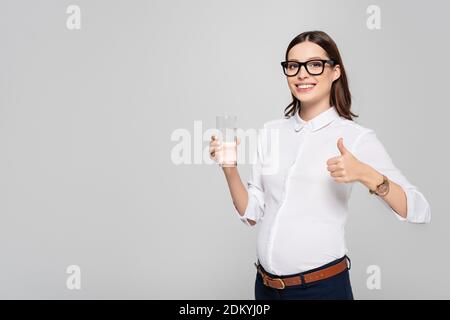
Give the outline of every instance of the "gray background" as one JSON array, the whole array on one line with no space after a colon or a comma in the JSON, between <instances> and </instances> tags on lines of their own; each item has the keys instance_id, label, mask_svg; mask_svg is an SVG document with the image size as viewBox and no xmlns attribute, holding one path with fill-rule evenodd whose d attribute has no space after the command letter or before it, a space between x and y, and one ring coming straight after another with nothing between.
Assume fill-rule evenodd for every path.
<instances>
[{"instance_id":1,"label":"gray background","mask_svg":"<svg viewBox=\"0 0 450 320\"><path fill-rule=\"evenodd\" d=\"M222 171L213 163L174 165L170 155L175 143L170 138L173 131L182 127L193 133L194 121L203 121L203 129L214 127L216 114L237 113L240 128L258 128L265 121L282 117L285 106L290 102L290 93L279 64L291 39L303 31L320 29L330 34L337 43L347 69L357 122L375 130L396 164L427 198L432 208L432 225L416 225L399 222L360 184L355 185L350 202L347 241L353 264L350 275L356 299L450 298L449 257L449 207L446 183L449 179L447 130L449 121L448 86L449 65L448 20L450 6L447 1L213 1L209 0L183 1L80 1L36 1L0 0L0 298L123 299L254 299L256 229L250 229L238 220ZM66 29L66 7L72 3L81 6L81 30ZM66 288L66 267L73 264L81 266L81 291ZM373 3L381 7L381 30L368 30L366 8ZM381 290L369 290L366 285L368 265L381 267ZM243 182L248 178L250 164L239 166Z\"/></svg>"}]
</instances>

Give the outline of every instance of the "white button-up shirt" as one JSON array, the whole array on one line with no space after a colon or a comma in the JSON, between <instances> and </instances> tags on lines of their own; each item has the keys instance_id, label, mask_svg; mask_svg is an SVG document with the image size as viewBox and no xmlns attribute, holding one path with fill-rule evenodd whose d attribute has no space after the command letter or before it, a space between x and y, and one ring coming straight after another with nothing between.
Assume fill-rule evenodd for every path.
<instances>
[{"instance_id":1,"label":"white button-up shirt","mask_svg":"<svg viewBox=\"0 0 450 320\"><path fill-rule=\"evenodd\" d=\"M258 226L257 247L257 258L267 271L276 275L288 275L303 272L326 264L347 254L344 232L348 210L348 200L354 183L337 183L331 176L326 163L329 158L340 155L337 142L340 137L344 137L344 145L357 159L369 165L402 187L407 196L407 218L402 218L383 200L377 195L370 195L379 199L399 220L417 223L429 223L431 218L430 206L422 193L408 181L394 164L373 130L340 116L333 106L308 121L304 121L297 113L288 119L282 119L266 122L258 135L258 142L256 156L247 185L249 201L243 216L236 214L246 225L251 226L246 218L256 221Z\"/></svg>"}]
</instances>

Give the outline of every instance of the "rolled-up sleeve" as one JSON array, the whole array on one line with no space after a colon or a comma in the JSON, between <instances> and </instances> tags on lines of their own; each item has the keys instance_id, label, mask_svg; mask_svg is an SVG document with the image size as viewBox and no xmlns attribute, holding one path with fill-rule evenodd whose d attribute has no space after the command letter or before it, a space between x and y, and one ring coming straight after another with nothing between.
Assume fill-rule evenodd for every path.
<instances>
[{"instance_id":1,"label":"rolled-up sleeve","mask_svg":"<svg viewBox=\"0 0 450 320\"><path fill-rule=\"evenodd\" d=\"M243 217L237 212L238 216L243 223L249 226L252 226L247 219L251 219L257 223L263 217L265 205L264 198L264 190L261 178L263 157L262 148L262 131L259 132L257 139L257 144L256 153L253 155L255 160L252 166L249 178L247 181L248 203L245 211Z\"/></svg>"},{"instance_id":2,"label":"rolled-up sleeve","mask_svg":"<svg viewBox=\"0 0 450 320\"><path fill-rule=\"evenodd\" d=\"M406 194L407 202L407 217L403 218L386 203L381 197L374 196L401 221L405 221L413 223L431 223L431 210L430 205L424 196L415 185L411 184L398 168L394 164L391 158L383 145L378 139L374 130L368 129L358 137L354 144L353 153L358 160L369 165L392 181L400 185Z\"/></svg>"}]
</instances>

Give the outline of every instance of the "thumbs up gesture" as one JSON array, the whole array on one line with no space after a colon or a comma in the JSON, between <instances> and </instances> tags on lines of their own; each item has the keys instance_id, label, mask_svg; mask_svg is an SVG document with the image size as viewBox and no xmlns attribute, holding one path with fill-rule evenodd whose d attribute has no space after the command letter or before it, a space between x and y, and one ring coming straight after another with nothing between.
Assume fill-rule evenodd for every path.
<instances>
[{"instance_id":1,"label":"thumbs up gesture","mask_svg":"<svg viewBox=\"0 0 450 320\"><path fill-rule=\"evenodd\" d=\"M338 183L347 183L357 181L359 181L363 172L363 168L364 164L357 159L344 145L343 138L339 138L337 142L337 146L340 153L340 156L333 157L327 160L327 169L330 173L331 177Z\"/></svg>"}]
</instances>

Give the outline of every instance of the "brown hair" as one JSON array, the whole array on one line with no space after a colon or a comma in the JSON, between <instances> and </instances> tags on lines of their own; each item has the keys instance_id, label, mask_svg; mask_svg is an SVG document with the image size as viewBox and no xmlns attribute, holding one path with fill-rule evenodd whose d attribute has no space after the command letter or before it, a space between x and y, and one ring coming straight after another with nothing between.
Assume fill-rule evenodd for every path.
<instances>
[{"instance_id":1,"label":"brown hair","mask_svg":"<svg viewBox=\"0 0 450 320\"><path fill-rule=\"evenodd\" d=\"M330 100L330 105L335 107L338 113L342 116L352 121L352 117L359 117L351 111L351 95L349 90L347 78L345 70L338 48L332 38L326 33L322 31L307 31L296 36L289 44L286 51L285 59L288 60L288 54L291 48L300 43L307 41L313 42L323 48L327 53L330 59L336 61L335 65L339 63L341 73L339 78L333 82L331 89ZM301 102L292 94L293 101L284 109L285 117L288 118L292 116L301 109Z\"/></svg>"}]
</instances>

